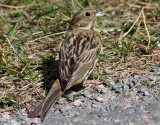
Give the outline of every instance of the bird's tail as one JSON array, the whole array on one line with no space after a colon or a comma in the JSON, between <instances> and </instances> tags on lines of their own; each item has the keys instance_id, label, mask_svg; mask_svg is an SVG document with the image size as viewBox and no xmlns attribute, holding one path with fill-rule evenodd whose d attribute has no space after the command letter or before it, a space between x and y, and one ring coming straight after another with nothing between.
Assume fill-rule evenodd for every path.
<instances>
[{"instance_id":1,"label":"bird's tail","mask_svg":"<svg viewBox=\"0 0 160 125\"><path fill-rule=\"evenodd\" d=\"M62 94L60 83L58 79L57 79L54 84L53 84L51 89L47 96L42 103L37 106L33 111L29 113L28 117L31 118L40 117L42 122L43 121L44 121L48 113L49 109L51 109L53 105L57 102L62 95L63 93Z\"/></svg>"}]
</instances>

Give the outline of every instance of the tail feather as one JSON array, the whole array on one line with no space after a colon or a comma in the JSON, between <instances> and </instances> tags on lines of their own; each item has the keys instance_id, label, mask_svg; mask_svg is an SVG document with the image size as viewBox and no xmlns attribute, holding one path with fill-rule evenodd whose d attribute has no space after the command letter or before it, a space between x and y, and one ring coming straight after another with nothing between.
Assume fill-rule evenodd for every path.
<instances>
[{"instance_id":1,"label":"tail feather","mask_svg":"<svg viewBox=\"0 0 160 125\"><path fill-rule=\"evenodd\" d=\"M59 80L55 80L57 81L53 84L51 89L47 96L42 103L37 106L33 111L29 113L28 117L30 118L39 117L41 118L41 121L44 121L48 113L48 112L52 107L58 100L62 95L64 93L62 93Z\"/></svg>"}]
</instances>

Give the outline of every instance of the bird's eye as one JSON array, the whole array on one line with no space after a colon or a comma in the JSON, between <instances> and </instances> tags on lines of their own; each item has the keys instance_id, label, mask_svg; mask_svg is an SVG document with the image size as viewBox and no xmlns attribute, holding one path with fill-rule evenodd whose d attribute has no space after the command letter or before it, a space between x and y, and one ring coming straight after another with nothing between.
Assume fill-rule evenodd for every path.
<instances>
[{"instance_id":1,"label":"bird's eye","mask_svg":"<svg viewBox=\"0 0 160 125\"><path fill-rule=\"evenodd\" d=\"M85 15L87 17L89 17L91 15L90 12L86 12Z\"/></svg>"}]
</instances>

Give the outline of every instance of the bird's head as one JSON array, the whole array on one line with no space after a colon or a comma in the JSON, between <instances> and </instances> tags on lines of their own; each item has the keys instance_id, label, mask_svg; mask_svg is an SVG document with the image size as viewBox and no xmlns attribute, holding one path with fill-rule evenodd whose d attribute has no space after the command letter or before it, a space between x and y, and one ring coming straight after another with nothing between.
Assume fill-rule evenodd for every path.
<instances>
[{"instance_id":1,"label":"bird's head","mask_svg":"<svg viewBox=\"0 0 160 125\"><path fill-rule=\"evenodd\" d=\"M93 8L95 9L91 8L93 9L89 8L85 8L87 9L80 10L75 14L71 22L69 30L78 29L93 29L94 27L95 19L96 21L97 17L101 17L105 15L104 13L97 11L97 9Z\"/></svg>"}]
</instances>

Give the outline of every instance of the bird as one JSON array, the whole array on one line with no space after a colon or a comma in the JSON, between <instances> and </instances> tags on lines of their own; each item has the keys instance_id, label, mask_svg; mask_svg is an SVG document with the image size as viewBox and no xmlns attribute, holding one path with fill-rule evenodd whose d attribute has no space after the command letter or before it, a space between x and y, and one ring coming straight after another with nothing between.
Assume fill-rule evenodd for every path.
<instances>
[{"instance_id":1,"label":"bird","mask_svg":"<svg viewBox=\"0 0 160 125\"><path fill-rule=\"evenodd\" d=\"M95 22L97 18L97 17L101 17L106 15L104 13L99 11L95 8L86 8L78 11L73 17L69 27L66 35L61 45L60 51L59 54L59 79L56 80L53 84L49 92L43 101L32 111L28 114L28 117L31 118L40 117L41 121L43 122L46 118L47 115L49 111L53 106L60 98L64 93L67 90L71 87L79 84L83 84L84 82L92 72L98 60L99 54L100 56L101 46L101 39L100 35L95 29Z\"/></svg>"}]
</instances>

